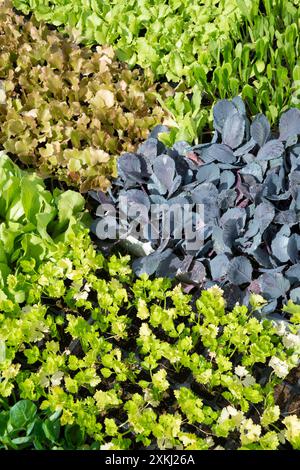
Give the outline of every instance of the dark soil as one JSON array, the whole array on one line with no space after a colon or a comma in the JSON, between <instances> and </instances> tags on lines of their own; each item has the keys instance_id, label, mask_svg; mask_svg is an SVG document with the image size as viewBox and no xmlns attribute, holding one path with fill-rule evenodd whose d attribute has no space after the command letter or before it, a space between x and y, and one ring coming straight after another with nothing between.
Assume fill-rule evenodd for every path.
<instances>
[{"instance_id":1,"label":"dark soil","mask_svg":"<svg viewBox=\"0 0 300 470\"><path fill-rule=\"evenodd\" d=\"M300 419L300 365L298 367L292 370L286 379L282 384L276 386L275 391L275 396L276 404L279 405L283 415L287 415L296 414Z\"/></svg>"}]
</instances>

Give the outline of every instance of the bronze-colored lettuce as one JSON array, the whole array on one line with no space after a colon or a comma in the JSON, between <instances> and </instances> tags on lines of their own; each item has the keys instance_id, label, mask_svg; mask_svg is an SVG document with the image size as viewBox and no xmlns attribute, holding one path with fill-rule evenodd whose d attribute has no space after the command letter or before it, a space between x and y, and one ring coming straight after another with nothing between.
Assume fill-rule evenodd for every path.
<instances>
[{"instance_id":1,"label":"bronze-colored lettuce","mask_svg":"<svg viewBox=\"0 0 300 470\"><path fill-rule=\"evenodd\" d=\"M16 155L23 164L36 167L42 176L53 175L85 191L91 188L100 188L105 190L109 185L109 178L116 175L116 156L125 151L133 151L138 143L147 137L149 129L163 121L166 115L156 100L154 93L157 89L151 74L144 75L140 70L129 70L127 66L117 61L111 47L82 48L48 26L33 19L15 13L8 1L1 6L0 19L0 142L6 151ZM160 94L166 96L172 93L169 87L160 85Z\"/></svg>"}]
</instances>

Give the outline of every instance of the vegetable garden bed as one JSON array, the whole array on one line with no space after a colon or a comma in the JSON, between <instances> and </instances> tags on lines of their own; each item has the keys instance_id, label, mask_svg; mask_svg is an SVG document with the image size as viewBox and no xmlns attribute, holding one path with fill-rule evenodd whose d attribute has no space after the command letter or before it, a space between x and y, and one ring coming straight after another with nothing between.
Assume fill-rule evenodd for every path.
<instances>
[{"instance_id":1,"label":"vegetable garden bed","mask_svg":"<svg viewBox=\"0 0 300 470\"><path fill-rule=\"evenodd\" d=\"M0 1L0 449L71 450L300 450L300 206L299 13L299 0L272 0L191 1L112 2L52 1Z\"/></svg>"}]
</instances>

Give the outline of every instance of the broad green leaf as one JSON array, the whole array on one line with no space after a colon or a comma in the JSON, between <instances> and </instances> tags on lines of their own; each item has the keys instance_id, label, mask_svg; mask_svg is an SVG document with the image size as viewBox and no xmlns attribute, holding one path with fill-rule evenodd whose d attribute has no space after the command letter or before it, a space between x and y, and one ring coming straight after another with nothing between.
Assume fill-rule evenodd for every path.
<instances>
[{"instance_id":1,"label":"broad green leaf","mask_svg":"<svg viewBox=\"0 0 300 470\"><path fill-rule=\"evenodd\" d=\"M26 175L22 178L21 182L21 200L27 220L36 225L36 215L41 212L42 200L42 191L43 189L41 185L39 189L39 181L34 177L36 176L31 177Z\"/></svg>"},{"instance_id":2,"label":"broad green leaf","mask_svg":"<svg viewBox=\"0 0 300 470\"><path fill-rule=\"evenodd\" d=\"M42 424L42 428L44 432L47 439L54 443L58 440L60 432L60 425L59 420L50 421L50 419L46 419Z\"/></svg>"},{"instance_id":3,"label":"broad green leaf","mask_svg":"<svg viewBox=\"0 0 300 470\"><path fill-rule=\"evenodd\" d=\"M9 415L9 423L14 430L26 429L29 424L31 424L35 417L37 412L37 408L35 404L28 400L21 400L15 404L10 410Z\"/></svg>"},{"instance_id":4,"label":"broad green leaf","mask_svg":"<svg viewBox=\"0 0 300 470\"><path fill-rule=\"evenodd\" d=\"M79 193L72 191L68 190L60 194L57 199L58 215L59 220L61 228L67 225L72 215L76 215L84 209L85 202L83 197Z\"/></svg>"}]
</instances>

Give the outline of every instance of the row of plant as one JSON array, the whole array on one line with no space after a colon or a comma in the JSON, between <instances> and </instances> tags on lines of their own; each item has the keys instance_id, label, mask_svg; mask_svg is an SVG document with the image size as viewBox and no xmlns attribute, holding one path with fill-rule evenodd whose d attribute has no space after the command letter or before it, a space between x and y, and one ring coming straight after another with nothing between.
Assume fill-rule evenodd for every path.
<instances>
[{"instance_id":1,"label":"row of plant","mask_svg":"<svg viewBox=\"0 0 300 470\"><path fill-rule=\"evenodd\" d=\"M103 248L122 231L119 243L139 256L133 263L134 273L174 277L187 284L208 287L217 281L227 294L227 299L232 305L237 301L247 304L251 293L261 294L268 301L261 312L273 314L289 297L296 302L300 301L300 266L299 259L300 239L299 224L300 204L299 200L300 166L299 147L300 123L300 111L294 108L282 114L279 124L279 133L273 133L266 117L260 113L251 123L247 116L243 101L237 96L232 101L222 100L217 103L213 110L215 132L211 141L191 148L183 142L168 148L152 136L141 145L134 154L123 154L118 161L118 178L114 180L109 196L99 193L91 193L100 203L92 229L99 238ZM125 221L121 219L125 204L128 209ZM188 219L194 231L188 230ZM182 212L185 207L189 208L189 214ZM110 205L108 209L102 206L104 202ZM165 226L161 221L170 221Z\"/></svg>"},{"instance_id":2,"label":"row of plant","mask_svg":"<svg viewBox=\"0 0 300 470\"><path fill-rule=\"evenodd\" d=\"M127 67L116 60L113 50L109 47L97 47L93 50L77 46L63 35L51 30L44 24L17 14L13 11L10 2L5 2L0 12L0 80L2 91L0 102L0 142L7 151L13 154L25 165L36 167L42 176L53 175L73 186L79 187L82 192L87 191L90 187L106 189L112 176L116 176L116 158L123 151L133 151L138 143L147 137L149 129L168 117L159 105L154 93L159 87L162 95L166 96L172 93L171 87L154 85L150 72L147 76L138 70L130 71Z\"/></svg>"},{"instance_id":3,"label":"row of plant","mask_svg":"<svg viewBox=\"0 0 300 470\"><path fill-rule=\"evenodd\" d=\"M0 143L6 151L0 151L0 448L9 449L247 449L251 450L300 449L300 414L290 386L283 401L279 394L299 368L300 350L299 217L300 111L288 106L298 98L290 92L297 89L298 12L296 0L171 2L120 2L14 1L16 7L28 16L20 15L4 0L0 13ZM193 229L197 228L196 247L189 247L187 232L173 220L170 233L165 234L161 209L151 219L153 205L171 209L175 205L190 208ZM123 227L118 226L124 199L130 216ZM224 99L211 106L218 98L239 93L245 98ZM201 144L189 145L205 126ZM67 187L75 187L93 198L86 198ZM204 210L199 224L197 204ZM280 112L278 131L272 125ZM263 108L267 114L251 117ZM207 121L212 121L214 131L208 130ZM60 27L60 33L43 20ZM86 208L96 215L94 222ZM158 233L151 232L155 221ZM162 83L165 76L172 84Z\"/></svg>"},{"instance_id":4,"label":"row of plant","mask_svg":"<svg viewBox=\"0 0 300 470\"><path fill-rule=\"evenodd\" d=\"M253 115L263 111L272 123L277 119L279 112L299 103L300 78L299 51L299 0L270 0L190 1L174 0L170 1L152 0L123 2L119 0L112 3L106 0L102 2L77 0L71 3L66 0L14 0L14 6L27 14L32 10L37 18L53 24L72 35L75 40L89 44L110 44L115 48L118 58L132 66L139 65L146 69L151 69L156 77L165 77L176 85L176 94L163 101L178 123L178 129L174 129L167 139L170 145L175 139L191 141L197 139L210 118L209 109L216 99L230 97L241 93Z\"/></svg>"},{"instance_id":5,"label":"row of plant","mask_svg":"<svg viewBox=\"0 0 300 470\"><path fill-rule=\"evenodd\" d=\"M6 256L2 261L10 270L2 273L0 296L0 390L2 410L0 414L0 441L3 448L19 449L26 448L75 448L110 449L165 448L188 449L232 448L255 449L300 448L300 421L296 414L284 416L274 398L275 389L298 363L300 351L298 331L300 326L300 309L290 301L285 308L286 321L259 320L255 316L265 301L259 294L251 297L249 310L244 306L237 305L231 310L227 309L222 290L215 285L196 298L183 293L180 285L173 286L170 279L158 278L151 280L145 275L135 280L127 257L112 256L107 260L95 250L86 228L81 196L71 191L61 193L47 191L40 179L19 170L3 153L0 158L1 204L1 234L7 233L7 242L2 249ZM14 239L3 229L14 224L23 227L23 233ZM26 186L29 179L31 191Z\"/></svg>"}]
</instances>

